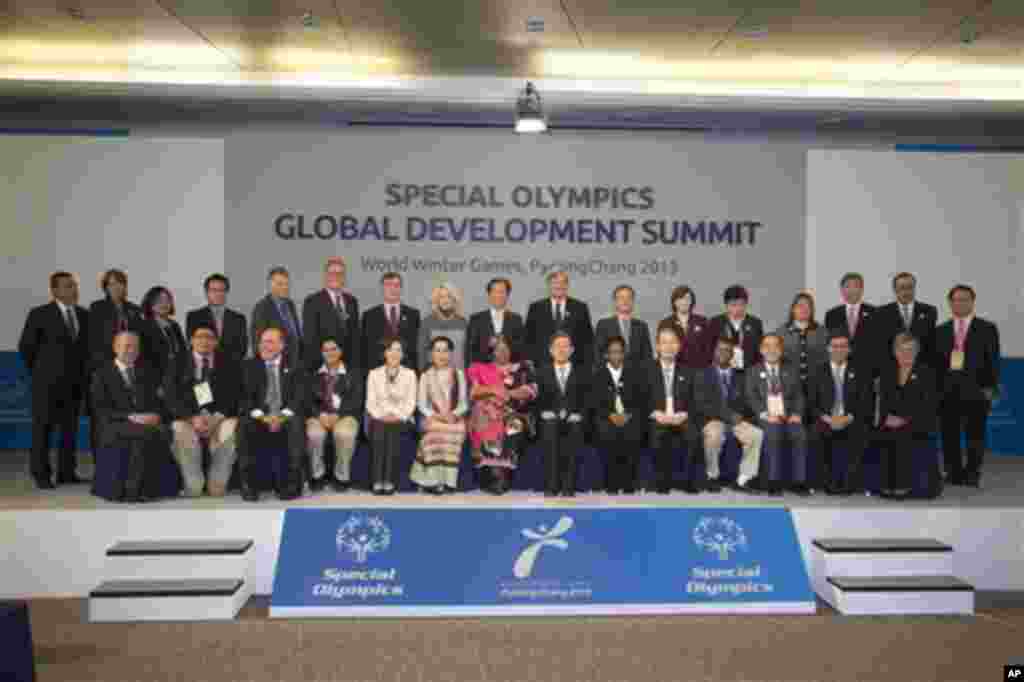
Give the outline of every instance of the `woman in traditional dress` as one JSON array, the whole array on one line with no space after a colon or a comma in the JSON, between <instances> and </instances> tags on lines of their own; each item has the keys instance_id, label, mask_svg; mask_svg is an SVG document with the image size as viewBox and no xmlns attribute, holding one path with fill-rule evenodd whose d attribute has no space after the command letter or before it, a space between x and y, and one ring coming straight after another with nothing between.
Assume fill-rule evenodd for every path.
<instances>
[{"instance_id":1,"label":"woman in traditional dress","mask_svg":"<svg viewBox=\"0 0 1024 682\"><path fill-rule=\"evenodd\" d=\"M466 377L462 370L452 366L454 342L446 336L438 336L432 339L430 350L431 364L421 377L419 384L418 407L423 419L422 426L423 433L410 477L423 491L438 494L452 493L457 489L458 470L462 449L466 436L466 416L468 409Z\"/></svg>"}]
</instances>

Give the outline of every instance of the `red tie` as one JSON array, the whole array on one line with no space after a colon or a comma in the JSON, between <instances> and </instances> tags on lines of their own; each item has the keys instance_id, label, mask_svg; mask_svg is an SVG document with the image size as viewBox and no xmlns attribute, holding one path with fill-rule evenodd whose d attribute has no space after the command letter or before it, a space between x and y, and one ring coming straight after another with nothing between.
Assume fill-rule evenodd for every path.
<instances>
[{"instance_id":1,"label":"red tie","mask_svg":"<svg viewBox=\"0 0 1024 682\"><path fill-rule=\"evenodd\" d=\"M855 336L858 320L857 309L853 306L848 307L848 327L850 335Z\"/></svg>"},{"instance_id":2,"label":"red tie","mask_svg":"<svg viewBox=\"0 0 1024 682\"><path fill-rule=\"evenodd\" d=\"M398 330L398 318L397 314L396 307L392 306L389 309L389 318L392 329L396 334Z\"/></svg>"},{"instance_id":3,"label":"red tie","mask_svg":"<svg viewBox=\"0 0 1024 682\"><path fill-rule=\"evenodd\" d=\"M957 319L957 329L955 343L955 349L962 352L963 350L966 333L965 325L966 321L963 319Z\"/></svg>"}]
</instances>

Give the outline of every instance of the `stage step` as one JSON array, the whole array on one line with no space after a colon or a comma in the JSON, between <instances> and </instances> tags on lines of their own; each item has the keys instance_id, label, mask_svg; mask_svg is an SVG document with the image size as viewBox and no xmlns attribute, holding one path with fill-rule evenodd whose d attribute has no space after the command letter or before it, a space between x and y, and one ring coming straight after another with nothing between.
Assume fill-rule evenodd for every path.
<instances>
[{"instance_id":1,"label":"stage step","mask_svg":"<svg viewBox=\"0 0 1024 682\"><path fill-rule=\"evenodd\" d=\"M827 582L827 592L820 595L839 612L848 615L864 615L951 614L970 615L974 613L974 587L951 575L933 575L911 576L901 575L886 577L828 577Z\"/></svg>"},{"instance_id":2,"label":"stage step","mask_svg":"<svg viewBox=\"0 0 1024 682\"><path fill-rule=\"evenodd\" d=\"M812 540L811 579L817 593L822 596L828 589L826 582L828 577L871 577L906 576L954 575L954 552L951 546L933 539L904 538L882 539L826 538Z\"/></svg>"},{"instance_id":3,"label":"stage step","mask_svg":"<svg viewBox=\"0 0 1024 682\"><path fill-rule=\"evenodd\" d=\"M207 579L242 579L250 582L254 545L253 539L207 540L181 539L173 540L120 541L106 551L105 578L109 580L174 580L186 578Z\"/></svg>"},{"instance_id":4,"label":"stage step","mask_svg":"<svg viewBox=\"0 0 1024 682\"><path fill-rule=\"evenodd\" d=\"M243 579L134 580L113 580L104 582L89 594L89 622L178 621L229 620L234 618L250 596L250 587Z\"/></svg>"}]
</instances>

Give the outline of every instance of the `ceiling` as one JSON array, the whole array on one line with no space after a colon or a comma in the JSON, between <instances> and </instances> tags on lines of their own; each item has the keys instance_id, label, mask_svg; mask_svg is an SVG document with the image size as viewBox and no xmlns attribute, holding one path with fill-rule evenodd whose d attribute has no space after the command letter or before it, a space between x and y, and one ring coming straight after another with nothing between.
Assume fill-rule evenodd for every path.
<instances>
[{"instance_id":1,"label":"ceiling","mask_svg":"<svg viewBox=\"0 0 1024 682\"><path fill-rule=\"evenodd\" d=\"M509 117L509 105L527 78L536 82L551 116L568 124L620 121L624 126L703 127L699 112L749 117L755 114L783 127L891 120L909 122L925 116L951 123L970 119L981 130L1018 125L1024 115L1024 0L633 0L91 0L1 0L0 5L0 92L5 116L56 110L69 98L101 117L129 99L138 112L148 104L172 113L232 106L271 118L302 109L302 116L335 116L347 122L377 119L387 111L402 118L490 124L494 117Z\"/></svg>"}]
</instances>

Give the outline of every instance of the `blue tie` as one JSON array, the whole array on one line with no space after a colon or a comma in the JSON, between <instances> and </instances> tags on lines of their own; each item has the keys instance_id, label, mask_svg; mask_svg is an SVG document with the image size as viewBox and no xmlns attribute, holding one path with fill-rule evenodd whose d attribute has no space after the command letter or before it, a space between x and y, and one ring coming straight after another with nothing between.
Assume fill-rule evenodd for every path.
<instances>
[{"instance_id":1,"label":"blue tie","mask_svg":"<svg viewBox=\"0 0 1024 682\"><path fill-rule=\"evenodd\" d=\"M730 397L729 392L729 384L730 374L727 370L719 372L722 391L724 397L727 401Z\"/></svg>"},{"instance_id":2,"label":"blue tie","mask_svg":"<svg viewBox=\"0 0 1024 682\"><path fill-rule=\"evenodd\" d=\"M278 307L279 313L284 320L288 327L290 335L294 339L298 339L300 335L296 326L295 321L292 316L288 307L285 302L282 301L277 303Z\"/></svg>"}]
</instances>

